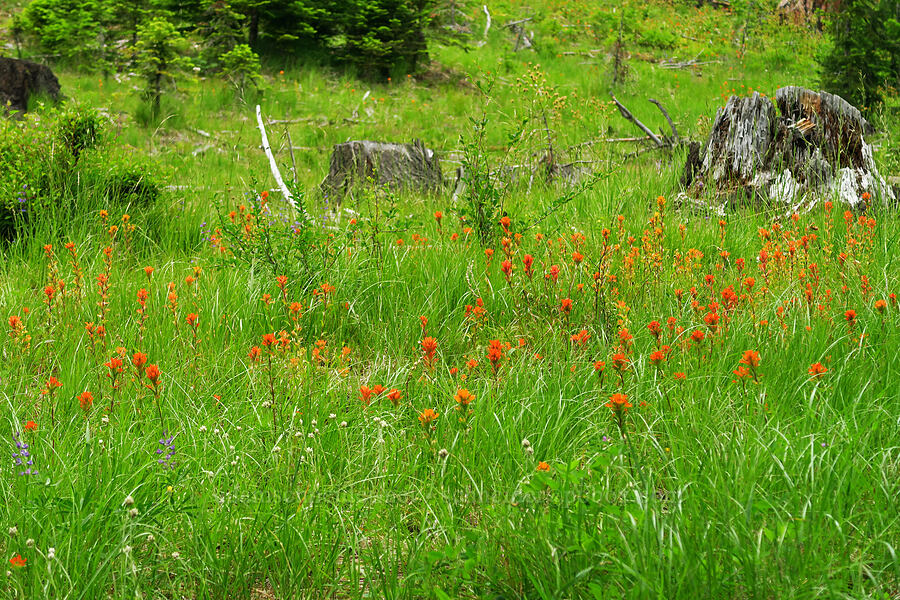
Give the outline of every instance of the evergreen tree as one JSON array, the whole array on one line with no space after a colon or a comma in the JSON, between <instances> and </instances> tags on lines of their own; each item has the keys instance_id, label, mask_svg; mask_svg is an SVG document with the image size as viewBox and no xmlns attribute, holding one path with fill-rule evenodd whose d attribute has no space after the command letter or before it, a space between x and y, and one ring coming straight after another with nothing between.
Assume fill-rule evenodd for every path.
<instances>
[{"instance_id":1,"label":"evergreen tree","mask_svg":"<svg viewBox=\"0 0 900 600\"><path fill-rule=\"evenodd\" d=\"M898 84L900 61L900 4L895 0L843 0L839 12L834 15L830 30L833 41L833 49L821 61L823 68L823 85L826 90L837 94L853 104L866 110L882 103L885 87Z\"/></svg>"}]
</instances>

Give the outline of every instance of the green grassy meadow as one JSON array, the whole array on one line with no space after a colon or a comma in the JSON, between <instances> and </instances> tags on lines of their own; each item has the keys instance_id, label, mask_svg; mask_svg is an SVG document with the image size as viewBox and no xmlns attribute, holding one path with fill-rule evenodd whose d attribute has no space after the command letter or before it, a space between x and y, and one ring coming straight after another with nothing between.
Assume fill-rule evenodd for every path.
<instances>
[{"instance_id":1,"label":"green grassy meadow","mask_svg":"<svg viewBox=\"0 0 900 600\"><path fill-rule=\"evenodd\" d=\"M633 142L583 142L639 135L610 102L610 91L654 130L667 125L649 97L662 101L683 137L702 139L727 96L818 83L815 55L829 41L817 32L770 17L662 1L613 3L506 1L490 7L494 24L481 48L435 47L429 77L373 82L296 58L264 61L265 87L239 98L227 84L190 72L164 100L164 117L148 124L128 74L105 78L70 64L55 69L69 101L101 110L109 152L148 164L169 189L153 207L108 205L103 187L74 184L77 212L64 220L45 219L0 248L0 401L8 458L0 463L0 542L7 565L0 586L4 598L439 598L900 598L900 223L896 209L874 206L860 215L823 202L804 215L747 206L721 217L676 207L683 151L636 153ZM333 144L352 139L423 142L438 151L448 180L483 114L485 158L496 166L532 163L546 151L548 132L563 162L584 161L600 174L596 184L570 199L560 183L513 184L500 198L508 220L494 225L491 244L481 244L464 207L443 196L361 190L337 207L318 192ZM309 256L294 253L308 238L294 232L260 147L255 104L270 121L267 131L282 171L314 219ZM883 175L900 175L900 119L895 96L871 118L881 131L872 138ZM609 50L619 20L614 8L628 11L627 74L613 87ZM512 52L516 37L501 24L532 16L537 50ZM665 70L659 61L696 58L702 66Z\"/></svg>"}]
</instances>

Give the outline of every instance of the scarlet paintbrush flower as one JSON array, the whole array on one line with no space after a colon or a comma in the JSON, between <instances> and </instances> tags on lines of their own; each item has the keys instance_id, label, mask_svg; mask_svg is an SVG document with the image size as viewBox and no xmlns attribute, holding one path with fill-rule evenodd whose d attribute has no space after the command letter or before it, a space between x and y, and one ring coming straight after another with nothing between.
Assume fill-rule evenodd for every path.
<instances>
[{"instance_id":1,"label":"scarlet paintbrush flower","mask_svg":"<svg viewBox=\"0 0 900 600\"><path fill-rule=\"evenodd\" d=\"M628 395L620 393L615 393L610 398L609 402L607 402L605 406L612 409L615 414L620 414L632 406L632 404L628 402Z\"/></svg>"},{"instance_id":2,"label":"scarlet paintbrush flower","mask_svg":"<svg viewBox=\"0 0 900 600\"><path fill-rule=\"evenodd\" d=\"M274 333L267 333L262 336L262 345L267 348L272 348L276 342L276 338Z\"/></svg>"},{"instance_id":3,"label":"scarlet paintbrush flower","mask_svg":"<svg viewBox=\"0 0 900 600\"><path fill-rule=\"evenodd\" d=\"M828 369L819 362L817 362L812 364L808 370L809 375L814 379L822 378L828 370Z\"/></svg>"},{"instance_id":4,"label":"scarlet paintbrush flower","mask_svg":"<svg viewBox=\"0 0 900 600\"><path fill-rule=\"evenodd\" d=\"M441 211L435 211L433 216L439 225L441 221L443 216Z\"/></svg>"},{"instance_id":5,"label":"scarlet paintbrush flower","mask_svg":"<svg viewBox=\"0 0 900 600\"><path fill-rule=\"evenodd\" d=\"M572 258L575 264L577 265L581 263L584 259L584 257L581 253L576 251L572 254Z\"/></svg>"},{"instance_id":6,"label":"scarlet paintbrush flower","mask_svg":"<svg viewBox=\"0 0 900 600\"><path fill-rule=\"evenodd\" d=\"M439 417L440 414L429 408L423 410L418 417L419 420L423 427L427 427L432 423Z\"/></svg>"},{"instance_id":7,"label":"scarlet paintbrush flower","mask_svg":"<svg viewBox=\"0 0 900 600\"><path fill-rule=\"evenodd\" d=\"M151 277L153 272L154 272L154 268L151 266L146 266L145 268L144 266L144 271L148 279L149 281Z\"/></svg>"},{"instance_id":8,"label":"scarlet paintbrush flower","mask_svg":"<svg viewBox=\"0 0 900 600\"><path fill-rule=\"evenodd\" d=\"M691 335L691 339L698 344L702 343L705 338L705 333L701 330L695 330Z\"/></svg>"},{"instance_id":9,"label":"scarlet paintbrush flower","mask_svg":"<svg viewBox=\"0 0 900 600\"><path fill-rule=\"evenodd\" d=\"M540 461L537 466L535 470L542 472L549 472L551 468L549 464L548 463L544 461Z\"/></svg>"},{"instance_id":10,"label":"scarlet paintbrush flower","mask_svg":"<svg viewBox=\"0 0 900 600\"><path fill-rule=\"evenodd\" d=\"M145 304L149 296L148 290L142 288L138 290L137 295L138 302L142 305Z\"/></svg>"},{"instance_id":11,"label":"scarlet paintbrush flower","mask_svg":"<svg viewBox=\"0 0 900 600\"><path fill-rule=\"evenodd\" d=\"M533 256L527 253L522 260L524 267L525 274L530 278L533 275L532 268L534 260Z\"/></svg>"},{"instance_id":12,"label":"scarlet paintbrush flower","mask_svg":"<svg viewBox=\"0 0 900 600\"><path fill-rule=\"evenodd\" d=\"M711 331L715 332L718 325L720 319L719 315L714 312L710 312L704 317L704 321Z\"/></svg>"},{"instance_id":13,"label":"scarlet paintbrush flower","mask_svg":"<svg viewBox=\"0 0 900 600\"><path fill-rule=\"evenodd\" d=\"M281 275L276 277L276 281L279 288L283 290L286 286L288 280L286 276L285 275Z\"/></svg>"},{"instance_id":14,"label":"scarlet paintbrush flower","mask_svg":"<svg viewBox=\"0 0 900 600\"><path fill-rule=\"evenodd\" d=\"M758 352L752 350L748 350L744 352L742 357L739 363L747 366L752 369L756 369L760 363L760 357Z\"/></svg>"},{"instance_id":15,"label":"scarlet paintbrush flower","mask_svg":"<svg viewBox=\"0 0 900 600\"><path fill-rule=\"evenodd\" d=\"M886 300L880 299L875 302L874 306L875 310L881 314L883 314L887 306Z\"/></svg>"},{"instance_id":16,"label":"scarlet paintbrush flower","mask_svg":"<svg viewBox=\"0 0 900 600\"><path fill-rule=\"evenodd\" d=\"M158 381L161 374L159 367L155 364L149 364L145 370L145 374L148 379L154 387L158 385Z\"/></svg>"},{"instance_id":17,"label":"scarlet paintbrush flower","mask_svg":"<svg viewBox=\"0 0 900 600\"><path fill-rule=\"evenodd\" d=\"M504 260L501 264L501 271L504 275L508 283L511 279L513 268L512 262L508 260Z\"/></svg>"},{"instance_id":18,"label":"scarlet paintbrush flower","mask_svg":"<svg viewBox=\"0 0 900 600\"><path fill-rule=\"evenodd\" d=\"M80 406L83 411L87 412L91 409L93 402L93 395L89 391L85 391L79 395L78 399Z\"/></svg>"},{"instance_id":19,"label":"scarlet paintbrush flower","mask_svg":"<svg viewBox=\"0 0 900 600\"><path fill-rule=\"evenodd\" d=\"M579 343L581 346L585 346L591 336L586 329L583 329L578 333L570 336L570 341Z\"/></svg>"},{"instance_id":20,"label":"scarlet paintbrush flower","mask_svg":"<svg viewBox=\"0 0 900 600\"><path fill-rule=\"evenodd\" d=\"M629 361L625 354L621 352L618 352L613 355L611 359L613 368L621 373L627 369L629 364Z\"/></svg>"},{"instance_id":21,"label":"scarlet paintbrush flower","mask_svg":"<svg viewBox=\"0 0 900 600\"><path fill-rule=\"evenodd\" d=\"M248 357L251 362L258 362L261 354L261 349L257 346L253 346L248 353Z\"/></svg>"},{"instance_id":22,"label":"scarlet paintbrush flower","mask_svg":"<svg viewBox=\"0 0 900 600\"><path fill-rule=\"evenodd\" d=\"M422 330L425 331L428 323L428 320L426 316L421 316L419 317Z\"/></svg>"},{"instance_id":23,"label":"scarlet paintbrush flower","mask_svg":"<svg viewBox=\"0 0 900 600\"><path fill-rule=\"evenodd\" d=\"M511 219L507 216L505 216L501 218L499 222L502 227L506 230L508 230L511 224Z\"/></svg>"},{"instance_id":24,"label":"scarlet paintbrush flower","mask_svg":"<svg viewBox=\"0 0 900 600\"><path fill-rule=\"evenodd\" d=\"M470 370L474 370L478 365L478 360L473 358L471 359L470 359L465 363L466 367Z\"/></svg>"},{"instance_id":25,"label":"scarlet paintbrush flower","mask_svg":"<svg viewBox=\"0 0 900 600\"><path fill-rule=\"evenodd\" d=\"M141 369L146 363L148 359L147 355L140 352L138 352L133 355L132 360L133 364L137 369Z\"/></svg>"},{"instance_id":26,"label":"scarlet paintbrush flower","mask_svg":"<svg viewBox=\"0 0 900 600\"><path fill-rule=\"evenodd\" d=\"M548 274L545 276L550 279L555 283L557 282L560 271L560 268L556 265L552 265L550 268Z\"/></svg>"},{"instance_id":27,"label":"scarlet paintbrush flower","mask_svg":"<svg viewBox=\"0 0 900 600\"><path fill-rule=\"evenodd\" d=\"M659 340L662 332L661 325L659 321L654 320L649 323L647 327L651 334L658 340Z\"/></svg>"},{"instance_id":28,"label":"scarlet paintbrush flower","mask_svg":"<svg viewBox=\"0 0 900 600\"><path fill-rule=\"evenodd\" d=\"M32 420L28 420L24 425L24 430L27 431L32 432L37 430L37 426L36 422Z\"/></svg>"},{"instance_id":29,"label":"scarlet paintbrush flower","mask_svg":"<svg viewBox=\"0 0 900 600\"><path fill-rule=\"evenodd\" d=\"M470 393L468 389L463 388L458 390L454 397L455 401L460 405L456 409L464 409L475 399L474 395Z\"/></svg>"},{"instance_id":30,"label":"scarlet paintbrush flower","mask_svg":"<svg viewBox=\"0 0 900 600\"><path fill-rule=\"evenodd\" d=\"M191 327L195 328L197 327L199 318L197 314L193 313L189 313L186 317L186 321Z\"/></svg>"},{"instance_id":31,"label":"scarlet paintbrush flower","mask_svg":"<svg viewBox=\"0 0 900 600\"><path fill-rule=\"evenodd\" d=\"M373 395L379 395L385 391L385 389L382 385L378 384L372 388Z\"/></svg>"},{"instance_id":32,"label":"scarlet paintbrush flower","mask_svg":"<svg viewBox=\"0 0 900 600\"><path fill-rule=\"evenodd\" d=\"M24 558L19 554L14 555L9 561L12 567L17 568L21 568L25 566L28 560Z\"/></svg>"},{"instance_id":33,"label":"scarlet paintbrush flower","mask_svg":"<svg viewBox=\"0 0 900 600\"><path fill-rule=\"evenodd\" d=\"M434 337L428 336L421 341L421 346L423 354L425 361L431 363L434 359L437 346L437 342Z\"/></svg>"},{"instance_id":34,"label":"scarlet paintbrush flower","mask_svg":"<svg viewBox=\"0 0 900 600\"><path fill-rule=\"evenodd\" d=\"M502 345L499 340L490 340L487 355L488 360L491 362L493 370L496 372L503 355L503 350Z\"/></svg>"},{"instance_id":35,"label":"scarlet paintbrush flower","mask_svg":"<svg viewBox=\"0 0 900 600\"><path fill-rule=\"evenodd\" d=\"M650 354L649 359L650 363L656 367L659 368L666 358L666 356L664 352L658 350Z\"/></svg>"},{"instance_id":36,"label":"scarlet paintbrush flower","mask_svg":"<svg viewBox=\"0 0 900 600\"><path fill-rule=\"evenodd\" d=\"M392 403L395 407L398 406L399 402L402 397L401 391L393 387L387 395L387 397Z\"/></svg>"},{"instance_id":37,"label":"scarlet paintbrush flower","mask_svg":"<svg viewBox=\"0 0 900 600\"><path fill-rule=\"evenodd\" d=\"M845 319L851 326L855 324L857 315L855 310L849 309L844 314Z\"/></svg>"},{"instance_id":38,"label":"scarlet paintbrush flower","mask_svg":"<svg viewBox=\"0 0 900 600\"><path fill-rule=\"evenodd\" d=\"M363 403L367 406L370 404L372 395L373 395L374 391L367 386L364 385L360 387L360 398Z\"/></svg>"},{"instance_id":39,"label":"scarlet paintbrush flower","mask_svg":"<svg viewBox=\"0 0 900 600\"><path fill-rule=\"evenodd\" d=\"M749 379L753 377L750 372L747 368L743 366L739 366L733 373L737 378L734 382L742 381L744 379Z\"/></svg>"},{"instance_id":40,"label":"scarlet paintbrush flower","mask_svg":"<svg viewBox=\"0 0 900 600\"><path fill-rule=\"evenodd\" d=\"M560 310L566 315L569 315L572 309L572 300L568 298L565 298L561 300Z\"/></svg>"},{"instance_id":41,"label":"scarlet paintbrush flower","mask_svg":"<svg viewBox=\"0 0 900 600\"><path fill-rule=\"evenodd\" d=\"M122 361L118 358L113 357L108 361L104 365L108 368L110 372L107 376L113 378L124 370L124 366Z\"/></svg>"}]
</instances>

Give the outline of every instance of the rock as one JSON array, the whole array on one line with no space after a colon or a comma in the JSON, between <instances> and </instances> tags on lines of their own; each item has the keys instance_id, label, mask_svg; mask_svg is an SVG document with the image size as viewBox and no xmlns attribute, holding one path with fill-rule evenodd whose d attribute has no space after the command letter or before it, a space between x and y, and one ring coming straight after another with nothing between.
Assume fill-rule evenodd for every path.
<instances>
[{"instance_id":1,"label":"rock","mask_svg":"<svg viewBox=\"0 0 900 600\"><path fill-rule=\"evenodd\" d=\"M723 198L732 197L737 189L746 197L756 197L772 203L795 206L824 198L857 208L867 204L863 197L886 204L898 199L893 189L878 172L864 135L873 133L874 129L857 109L838 96L792 86L777 90L774 102L756 93L749 97L731 97L724 108L718 111L709 138L699 156L690 148L681 181L689 194L696 197L706 189Z\"/></svg>"},{"instance_id":2,"label":"rock","mask_svg":"<svg viewBox=\"0 0 900 600\"><path fill-rule=\"evenodd\" d=\"M19 113L26 112L29 97L34 94L44 94L57 101L60 96L60 86L57 79L49 67L31 61L0 57L0 103L6 108L7 112L15 111Z\"/></svg>"},{"instance_id":3,"label":"rock","mask_svg":"<svg viewBox=\"0 0 900 600\"><path fill-rule=\"evenodd\" d=\"M402 189L429 192L437 191L443 184L442 173L438 158L432 150L425 147L421 141L415 140L409 144L384 143L369 141L353 141L335 145L332 153L329 172L321 187L321 191L338 202L357 185L366 183L370 178L377 186L387 186L393 189Z\"/></svg>"}]
</instances>

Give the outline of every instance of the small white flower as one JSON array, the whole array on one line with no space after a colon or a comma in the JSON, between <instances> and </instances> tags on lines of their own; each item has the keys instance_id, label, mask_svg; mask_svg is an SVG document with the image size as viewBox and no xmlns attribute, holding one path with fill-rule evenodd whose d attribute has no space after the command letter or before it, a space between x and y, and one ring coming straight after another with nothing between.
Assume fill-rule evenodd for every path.
<instances>
[{"instance_id":1,"label":"small white flower","mask_svg":"<svg viewBox=\"0 0 900 600\"><path fill-rule=\"evenodd\" d=\"M336 414L332 413L329 414L329 419L334 419L336 418Z\"/></svg>"},{"instance_id":2,"label":"small white flower","mask_svg":"<svg viewBox=\"0 0 900 600\"><path fill-rule=\"evenodd\" d=\"M103 444L104 446L104 440L102 438L98 438L98 444L102 446Z\"/></svg>"},{"instance_id":3,"label":"small white flower","mask_svg":"<svg viewBox=\"0 0 900 600\"><path fill-rule=\"evenodd\" d=\"M135 501L131 495L128 495L125 499L123 503L124 506L129 507L133 506L135 503Z\"/></svg>"},{"instance_id":4,"label":"small white flower","mask_svg":"<svg viewBox=\"0 0 900 600\"><path fill-rule=\"evenodd\" d=\"M155 537L152 533L147 535L147 542L150 543L156 542L155 541Z\"/></svg>"},{"instance_id":5,"label":"small white flower","mask_svg":"<svg viewBox=\"0 0 900 600\"><path fill-rule=\"evenodd\" d=\"M277 453L281 451L281 448L277 445L273 447L272 452L273 453Z\"/></svg>"},{"instance_id":6,"label":"small white flower","mask_svg":"<svg viewBox=\"0 0 900 600\"><path fill-rule=\"evenodd\" d=\"M234 451L235 450L235 446L234 445L230 445L229 447L230 451Z\"/></svg>"},{"instance_id":7,"label":"small white flower","mask_svg":"<svg viewBox=\"0 0 900 600\"><path fill-rule=\"evenodd\" d=\"M268 400L267 400L262 403L262 407L265 409L269 408L271 406L271 402Z\"/></svg>"},{"instance_id":8,"label":"small white flower","mask_svg":"<svg viewBox=\"0 0 900 600\"><path fill-rule=\"evenodd\" d=\"M311 422L311 425L314 427L318 426L317 425L317 420L313 419Z\"/></svg>"},{"instance_id":9,"label":"small white flower","mask_svg":"<svg viewBox=\"0 0 900 600\"><path fill-rule=\"evenodd\" d=\"M126 545L122 548L122 552L125 554L129 554L132 552L132 548L130 545Z\"/></svg>"},{"instance_id":10,"label":"small white flower","mask_svg":"<svg viewBox=\"0 0 900 600\"><path fill-rule=\"evenodd\" d=\"M441 459L445 459L448 457L449 453L447 449L443 448L439 451L438 455Z\"/></svg>"},{"instance_id":11,"label":"small white flower","mask_svg":"<svg viewBox=\"0 0 900 600\"><path fill-rule=\"evenodd\" d=\"M172 553L171 557L176 560L180 558L180 553L176 551Z\"/></svg>"},{"instance_id":12,"label":"small white flower","mask_svg":"<svg viewBox=\"0 0 900 600\"><path fill-rule=\"evenodd\" d=\"M525 449L526 454L531 455L533 455L534 449L530 446Z\"/></svg>"},{"instance_id":13,"label":"small white flower","mask_svg":"<svg viewBox=\"0 0 900 600\"><path fill-rule=\"evenodd\" d=\"M199 432L203 433L207 431L207 427L205 425L201 425L199 428Z\"/></svg>"},{"instance_id":14,"label":"small white flower","mask_svg":"<svg viewBox=\"0 0 900 600\"><path fill-rule=\"evenodd\" d=\"M232 460L231 463L232 466L236 466L238 464L236 460Z\"/></svg>"},{"instance_id":15,"label":"small white flower","mask_svg":"<svg viewBox=\"0 0 900 600\"><path fill-rule=\"evenodd\" d=\"M213 432L215 435L219 435L220 431L219 428L215 428Z\"/></svg>"},{"instance_id":16,"label":"small white flower","mask_svg":"<svg viewBox=\"0 0 900 600\"><path fill-rule=\"evenodd\" d=\"M18 530L16 526L14 526L9 528L8 533L11 537L13 537L17 536L18 532Z\"/></svg>"},{"instance_id":17,"label":"small white flower","mask_svg":"<svg viewBox=\"0 0 900 600\"><path fill-rule=\"evenodd\" d=\"M139 512L137 508L131 508L128 513L130 518L136 518L139 514Z\"/></svg>"},{"instance_id":18,"label":"small white flower","mask_svg":"<svg viewBox=\"0 0 900 600\"><path fill-rule=\"evenodd\" d=\"M48 560L52 560L55 559L55 548L51 547L48 549L47 558Z\"/></svg>"},{"instance_id":19,"label":"small white flower","mask_svg":"<svg viewBox=\"0 0 900 600\"><path fill-rule=\"evenodd\" d=\"M318 428L314 429L314 434L317 435L320 433Z\"/></svg>"},{"instance_id":20,"label":"small white flower","mask_svg":"<svg viewBox=\"0 0 900 600\"><path fill-rule=\"evenodd\" d=\"M35 543L34 539L30 538L26 540L26 547L30 548L34 548Z\"/></svg>"},{"instance_id":21,"label":"small white flower","mask_svg":"<svg viewBox=\"0 0 900 600\"><path fill-rule=\"evenodd\" d=\"M310 439L314 438L314 433L310 432L311 433L307 434L307 437Z\"/></svg>"},{"instance_id":22,"label":"small white flower","mask_svg":"<svg viewBox=\"0 0 900 600\"><path fill-rule=\"evenodd\" d=\"M101 422L104 424L108 424L109 422L109 417L105 415L101 418Z\"/></svg>"},{"instance_id":23,"label":"small white flower","mask_svg":"<svg viewBox=\"0 0 900 600\"><path fill-rule=\"evenodd\" d=\"M523 448L527 448L531 446L531 442L526 438L523 438L522 443Z\"/></svg>"},{"instance_id":24,"label":"small white flower","mask_svg":"<svg viewBox=\"0 0 900 600\"><path fill-rule=\"evenodd\" d=\"M240 426L236 426L236 430L240 432L241 430L242 432L242 427Z\"/></svg>"},{"instance_id":25,"label":"small white flower","mask_svg":"<svg viewBox=\"0 0 900 600\"><path fill-rule=\"evenodd\" d=\"M348 426L348 425L347 421L343 421L340 423L340 427L344 428Z\"/></svg>"},{"instance_id":26,"label":"small white flower","mask_svg":"<svg viewBox=\"0 0 900 600\"><path fill-rule=\"evenodd\" d=\"M313 451L314 450L310 447L306 447L305 450L308 453L312 453Z\"/></svg>"},{"instance_id":27,"label":"small white flower","mask_svg":"<svg viewBox=\"0 0 900 600\"><path fill-rule=\"evenodd\" d=\"M300 431L296 431L294 435L295 438L299 438L302 437L302 432Z\"/></svg>"}]
</instances>

